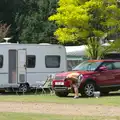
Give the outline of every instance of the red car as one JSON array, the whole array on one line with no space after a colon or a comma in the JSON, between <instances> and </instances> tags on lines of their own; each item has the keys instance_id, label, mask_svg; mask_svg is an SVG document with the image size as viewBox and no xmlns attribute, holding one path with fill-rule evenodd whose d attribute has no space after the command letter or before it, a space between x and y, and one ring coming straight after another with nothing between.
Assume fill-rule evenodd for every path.
<instances>
[{"instance_id":1,"label":"red car","mask_svg":"<svg viewBox=\"0 0 120 120\"><path fill-rule=\"evenodd\" d=\"M54 79L52 84L55 91L55 94L60 97L64 97L68 95L69 93L73 92L73 88L71 87L70 82L69 80L66 80L66 76L71 73L75 72L79 73L79 82L80 80L79 92L80 92L82 96L92 97L93 96L95 91L99 91L103 94L105 95L109 93L111 91L116 91L120 89L120 60L89 60L84 62L83 62L74 68L72 71L60 73L56 74L55 79Z\"/></svg>"}]
</instances>

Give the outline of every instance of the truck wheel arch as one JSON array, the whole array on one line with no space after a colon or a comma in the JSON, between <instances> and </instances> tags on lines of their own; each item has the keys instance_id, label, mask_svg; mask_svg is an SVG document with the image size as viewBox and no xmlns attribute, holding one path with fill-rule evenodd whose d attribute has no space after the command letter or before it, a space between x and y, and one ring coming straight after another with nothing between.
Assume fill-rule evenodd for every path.
<instances>
[{"instance_id":1,"label":"truck wheel arch","mask_svg":"<svg viewBox=\"0 0 120 120\"><path fill-rule=\"evenodd\" d=\"M87 83L89 82L93 82L96 86L96 87L99 91L99 86L96 82L96 81L91 78L87 78L89 79L86 79L83 86Z\"/></svg>"}]
</instances>

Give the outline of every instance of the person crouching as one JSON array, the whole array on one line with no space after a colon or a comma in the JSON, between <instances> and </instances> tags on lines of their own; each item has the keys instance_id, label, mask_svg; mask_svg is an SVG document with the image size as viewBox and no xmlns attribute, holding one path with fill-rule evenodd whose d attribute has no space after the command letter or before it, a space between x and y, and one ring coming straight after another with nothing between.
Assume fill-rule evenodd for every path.
<instances>
[{"instance_id":1,"label":"person crouching","mask_svg":"<svg viewBox=\"0 0 120 120\"><path fill-rule=\"evenodd\" d=\"M79 89L79 85L78 82L79 84L78 79L79 73L71 73L67 75L66 80L72 81L71 82L71 84L74 89L74 94L75 92L74 96L75 100L77 98L79 98L79 92L78 87Z\"/></svg>"}]
</instances>

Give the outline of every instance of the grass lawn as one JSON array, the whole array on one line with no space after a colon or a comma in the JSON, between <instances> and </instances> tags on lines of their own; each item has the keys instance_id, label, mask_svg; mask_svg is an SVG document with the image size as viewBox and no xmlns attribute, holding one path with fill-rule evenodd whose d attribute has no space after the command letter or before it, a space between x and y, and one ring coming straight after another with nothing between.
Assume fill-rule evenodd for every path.
<instances>
[{"instance_id":1,"label":"grass lawn","mask_svg":"<svg viewBox=\"0 0 120 120\"><path fill-rule=\"evenodd\" d=\"M115 105L120 106L120 98L119 94L118 96L111 96L101 97L97 99L98 98L85 98L73 99L73 96L70 96L61 98L54 95L50 96L52 95L0 95L0 102L43 102L48 103L46 102L56 103L60 103L75 104L95 104L99 105L97 104L104 105Z\"/></svg>"},{"instance_id":2,"label":"grass lawn","mask_svg":"<svg viewBox=\"0 0 120 120\"><path fill-rule=\"evenodd\" d=\"M0 120L120 120L120 117L97 117L83 116L69 116L55 115L41 114L30 114L16 113L0 113Z\"/></svg>"}]
</instances>

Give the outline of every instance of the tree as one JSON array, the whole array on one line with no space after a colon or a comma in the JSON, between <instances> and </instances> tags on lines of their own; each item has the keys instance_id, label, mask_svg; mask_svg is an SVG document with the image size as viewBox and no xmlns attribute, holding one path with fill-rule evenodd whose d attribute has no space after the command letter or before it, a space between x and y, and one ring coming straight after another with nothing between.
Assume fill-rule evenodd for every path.
<instances>
[{"instance_id":1,"label":"tree","mask_svg":"<svg viewBox=\"0 0 120 120\"><path fill-rule=\"evenodd\" d=\"M22 14L18 14L18 16L16 18L16 22L19 29L19 38L22 43L41 43L43 42L56 43L56 39L54 37L53 33L56 29L56 25L52 22L48 21L48 17L55 12L57 0L25 0L26 6L25 12Z\"/></svg>"},{"instance_id":2,"label":"tree","mask_svg":"<svg viewBox=\"0 0 120 120\"><path fill-rule=\"evenodd\" d=\"M55 21L59 28L56 30L55 35L59 41L63 43L65 42L72 41L76 41L85 40L89 37L94 37L92 36L100 37L104 35L104 33L107 33L109 37L120 31L120 19L119 15L120 13L120 9L118 5L116 0L75 0L60 0L58 3L60 7L58 8L57 9L57 13L51 16L50 16L49 20L54 21Z\"/></svg>"},{"instance_id":3,"label":"tree","mask_svg":"<svg viewBox=\"0 0 120 120\"><path fill-rule=\"evenodd\" d=\"M13 36L11 40L9 41L12 42L17 42L18 40L19 39L15 36L17 36L16 31L17 33L17 26L15 20L16 15L17 13L21 13L23 12L25 7L24 8L25 3L24 5L24 0L1 0L0 3L0 12L1 10L0 15L0 20L2 24L6 24L10 25L10 34L9 32L10 36Z\"/></svg>"},{"instance_id":4,"label":"tree","mask_svg":"<svg viewBox=\"0 0 120 120\"><path fill-rule=\"evenodd\" d=\"M109 52L114 51L112 50L117 51L118 50L118 48L117 50L115 44L119 41L114 42L116 43L111 43L109 42L107 46L101 45L101 43L99 41L100 38L94 37L90 37L90 39L89 37L87 41L86 52L89 59L100 59L105 57L103 56Z\"/></svg>"},{"instance_id":5,"label":"tree","mask_svg":"<svg viewBox=\"0 0 120 120\"><path fill-rule=\"evenodd\" d=\"M48 17L56 11L57 3L58 0L1 0L0 3L0 21L2 21L2 23L6 23L9 25L11 25L10 30L10 36L13 36L10 42L16 42L18 41L24 43L31 43L48 42L55 43L57 42L55 38L54 37L53 33L56 29L57 28L55 24L52 22L48 21Z\"/></svg>"},{"instance_id":6,"label":"tree","mask_svg":"<svg viewBox=\"0 0 120 120\"><path fill-rule=\"evenodd\" d=\"M57 38L60 43L64 43L72 41L79 41L79 45L83 40L85 44L88 44L88 48L87 50L93 53L89 53L89 55L95 55L90 57L94 58L98 58L98 55L101 55L97 52L100 50L101 46L101 45L99 42L102 37L103 36L106 34L108 39L112 37L110 36L118 37L114 35L120 32L120 18L119 13L120 15L120 9L117 1L115 0L68 0L61 0L57 3L59 4L59 8L57 8L57 13L49 17L50 22L51 21L56 21L54 22L58 25L58 29L57 29L54 34ZM101 38L99 39L94 39L94 42L92 40L91 42L93 36L93 39L94 37ZM90 38L90 40L87 39ZM95 48L95 49L92 48L96 47ZM97 49L96 50L96 51L93 50Z\"/></svg>"},{"instance_id":7,"label":"tree","mask_svg":"<svg viewBox=\"0 0 120 120\"><path fill-rule=\"evenodd\" d=\"M4 40L2 39L8 36L6 35L8 35L10 31L9 32L10 28L10 25L0 23L0 41Z\"/></svg>"}]
</instances>

